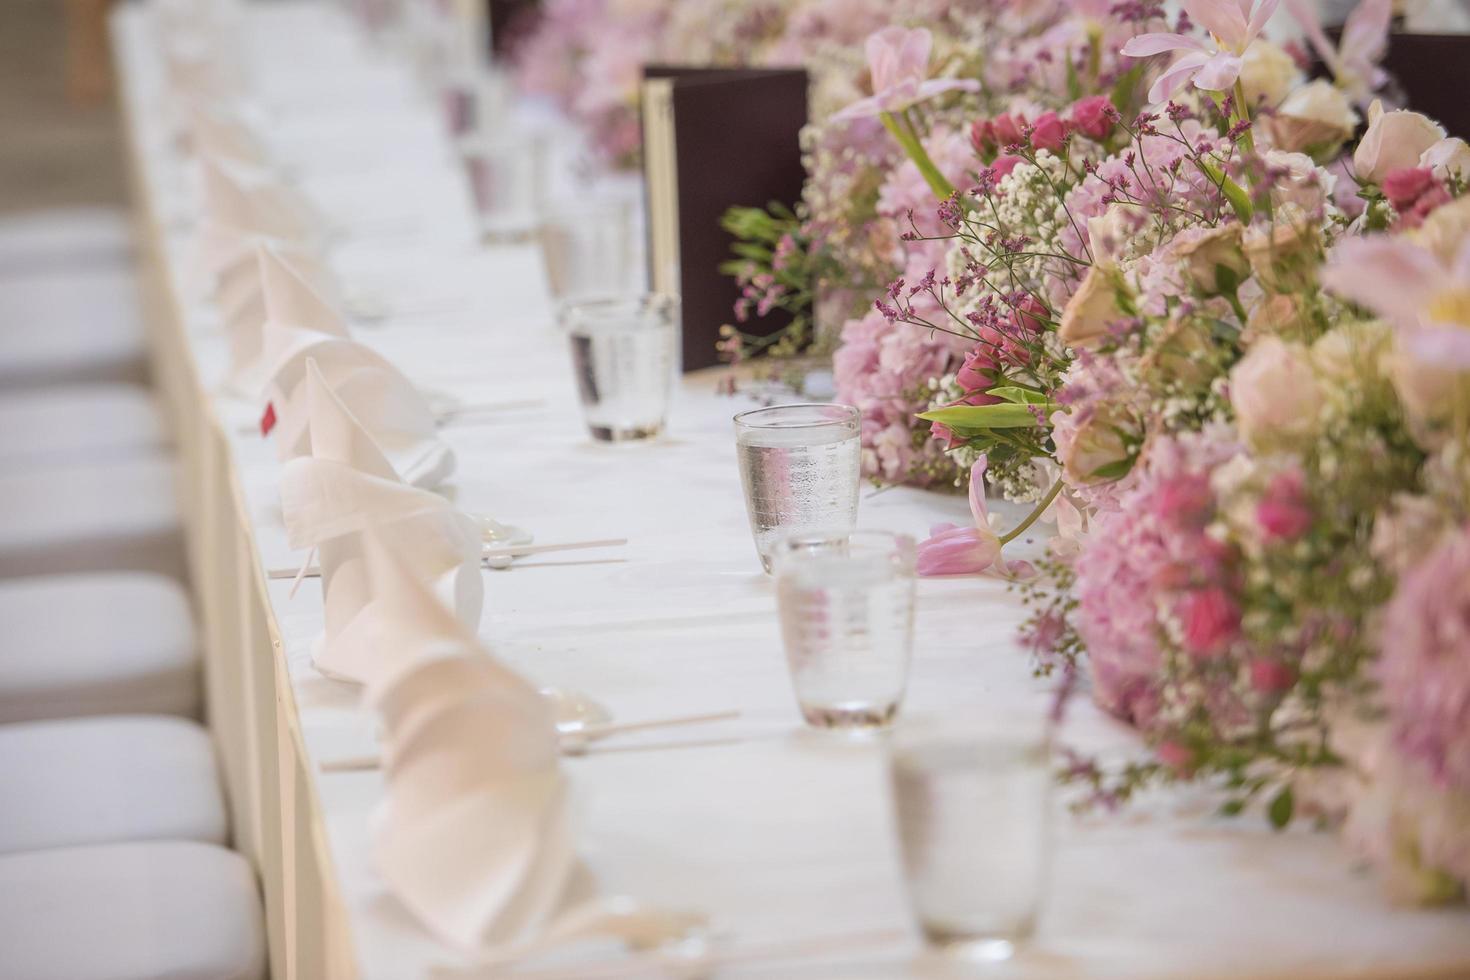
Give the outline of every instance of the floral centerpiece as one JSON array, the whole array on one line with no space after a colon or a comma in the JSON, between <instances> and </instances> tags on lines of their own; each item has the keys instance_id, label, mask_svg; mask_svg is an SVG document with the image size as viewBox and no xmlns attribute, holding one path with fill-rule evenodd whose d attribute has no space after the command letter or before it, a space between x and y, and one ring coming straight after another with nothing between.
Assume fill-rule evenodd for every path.
<instances>
[{"instance_id":1,"label":"floral centerpiece","mask_svg":"<svg viewBox=\"0 0 1470 980\"><path fill-rule=\"evenodd\" d=\"M1470 195L1470 149L1424 116L1373 100L1390 10L1388 0L1363 0L1335 46L1313 20L1310 4L1292 4L1329 75L1308 79L1303 55L1262 39L1277 0L1182 0L1183 15L1168 25L1154 4L1078 2L1018 33L981 36L958 72L917 33L880 33L868 44L874 91L832 123L878 124L899 156L882 181L916 188L897 212L905 263L865 317L846 327L836 356L840 389L862 395L891 369L936 377L921 417L952 458L1007 497L1034 502L1033 515L1059 525L1041 567L1001 560L1008 537L992 527L974 487L975 526L940 528L920 549L924 573L1001 572L1020 580L1035 611L1023 634L1041 672L1054 673L1145 734L1153 754L1115 771L1091 759L1073 758L1066 776L1090 788L1090 802L1116 806L1150 783L1208 779L1220 788L1225 813L1260 806L1277 826L1304 815L1338 824L1398 895L1420 901L1461 898L1470 879ZM950 345L953 371L924 342ZM954 113L984 107L962 128Z\"/></svg>"}]
</instances>

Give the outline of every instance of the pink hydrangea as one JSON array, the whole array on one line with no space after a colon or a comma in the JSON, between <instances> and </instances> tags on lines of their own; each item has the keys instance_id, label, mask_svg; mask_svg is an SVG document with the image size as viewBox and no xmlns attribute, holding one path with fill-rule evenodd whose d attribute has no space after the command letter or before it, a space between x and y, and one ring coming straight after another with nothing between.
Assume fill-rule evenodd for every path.
<instances>
[{"instance_id":1,"label":"pink hydrangea","mask_svg":"<svg viewBox=\"0 0 1470 980\"><path fill-rule=\"evenodd\" d=\"M1159 440L1153 445L1135 487L1121 496L1118 508L1098 515L1074 563L1077 629L1088 648L1096 701L1107 711L1144 729L1156 722L1164 649L1173 630L1187 650L1198 656L1214 656L1226 649L1239 628L1239 609L1230 577L1227 554L1204 532L1204 523L1194 511L1205 505L1194 492L1207 485L1207 474L1239 450L1223 432L1211 431Z\"/></svg>"},{"instance_id":2,"label":"pink hydrangea","mask_svg":"<svg viewBox=\"0 0 1470 980\"><path fill-rule=\"evenodd\" d=\"M1375 670L1397 747L1406 755L1424 764L1440 786L1470 793L1470 525L1452 535L1400 580L1394 595L1383 610L1380 644L1383 652Z\"/></svg>"},{"instance_id":3,"label":"pink hydrangea","mask_svg":"<svg viewBox=\"0 0 1470 980\"><path fill-rule=\"evenodd\" d=\"M958 354L949 335L933 334L908 324L891 322L876 310L845 324L833 362L837 400L858 407L863 414L862 438L864 475L886 482L908 482L917 461L928 456L937 458L942 448L936 442L920 449L913 446L913 416L929 407L920 394L931 381L951 371Z\"/></svg>"}]
</instances>

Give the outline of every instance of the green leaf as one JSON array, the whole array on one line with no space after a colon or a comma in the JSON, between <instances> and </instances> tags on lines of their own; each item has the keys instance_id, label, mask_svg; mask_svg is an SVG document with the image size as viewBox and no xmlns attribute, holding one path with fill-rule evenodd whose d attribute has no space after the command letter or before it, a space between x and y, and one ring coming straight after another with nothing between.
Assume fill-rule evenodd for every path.
<instances>
[{"instance_id":1,"label":"green leaf","mask_svg":"<svg viewBox=\"0 0 1470 980\"><path fill-rule=\"evenodd\" d=\"M1000 398L1007 402L1024 405L1031 404L1044 405L1048 413L1056 407L1045 394L1016 386L999 386L987 390L986 394Z\"/></svg>"},{"instance_id":2,"label":"green leaf","mask_svg":"<svg viewBox=\"0 0 1470 980\"><path fill-rule=\"evenodd\" d=\"M980 406L959 405L947 407L920 414L920 418L944 424L957 430L976 430L1037 427L1039 423L1029 406L1017 404L1005 403Z\"/></svg>"},{"instance_id":3,"label":"green leaf","mask_svg":"<svg viewBox=\"0 0 1470 980\"><path fill-rule=\"evenodd\" d=\"M1294 797L1291 785L1287 784L1273 797L1268 806L1268 817L1271 824L1274 828L1279 830L1287 826L1292 818L1294 807Z\"/></svg>"},{"instance_id":4,"label":"green leaf","mask_svg":"<svg viewBox=\"0 0 1470 980\"><path fill-rule=\"evenodd\" d=\"M1246 804L1246 800L1237 798L1225 801L1220 807L1219 812L1221 816L1231 817L1239 815L1243 810Z\"/></svg>"},{"instance_id":5,"label":"green leaf","mask_svg":"<svg viewBox=\"0 0 1470 980\"><path fill-rule=\"evenodd\" d=\"M1080 80L1077 74L1075 65L1070 57L1065 58L1067 69L1067 87L1070 101L1075 101L1081 98L1082 94L1082 88Z\"/></svg>"},{"instance_id":6,"label":"green leaf","mask_svg":"<svg viewBox=\"0 0 1470 980\"><path fill-rule=\"evenodd\" d=\"M1249 224L1252 219L1254 212L1249 196L1243 189L1213 164L1200 157L1197 161L1198 166L1210 181L1218 186L1236 214L1243 224Z\"/></svg>"},{"instance_id":7,"label":"green leaf","mask_svg":"<svg viewBox=\"0 0 1470 980\"><path fill-rule=\"evenodd\" d=\"M1128 474L1134 466L1135 459L1130 458L1111 462L1098 468L1089 475L1089 479L1093 479L1110 481L1120 479Z\"/></svg>"}]
</instances>

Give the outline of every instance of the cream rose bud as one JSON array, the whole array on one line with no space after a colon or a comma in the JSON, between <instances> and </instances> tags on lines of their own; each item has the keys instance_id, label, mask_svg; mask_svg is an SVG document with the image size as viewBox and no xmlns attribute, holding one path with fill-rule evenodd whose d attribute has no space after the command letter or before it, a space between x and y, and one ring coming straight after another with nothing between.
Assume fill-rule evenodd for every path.
<instances>
[{"instance_id":1,"label":"cream rose bud","mask_svg":"<svg viewBox=\"0 0 1470 980\"><path fill-rule=\"evenodd\" d=\"M1194 288L1204 295L1211 296L1233 293L1241 281L1250 275L1249 263L1242 249L1242 225L1232 222L1214 228L1188 229L1176 236L1174 250Z\"/></svg>"},{"instance_id":2,"label":"cream rose bud","mask_svg":"<svg viewBox=\"0 0 1470 980\"><path fill-rule=\"evenodd\" d=\"M1307 349L1299 344L1286 342L1274 336L1266 336L1257 341L1231 371L1229 381L1230 398L1241 433L1252 446L1258 448L1309 437L1317 431L1321 398L1318 381Z\"/></svg>"},{"instance_id":3,"label":"cream rose bud","mask_svg":"<svg viewBox=\"0 0 1470 980\"><path fill-rule=\"evenodd\" d=\"M1058 329L1058 337L1067 345L1074 348L1097 348L1111 335L1110 328L1112 324L1129 316L1118 304L1117 293L1119 286L1113 273L1094 265L1088 272L1081 285L1063 309Z\"/></svg>"},{"instance_id":4,"label":"cream rose bud","mask_svg":"<svg viewBox=\"0 0 1470 980\"><path fill-rule=\"evenodd\" d=\"M1275 147L1288 151L1313 151L1319 153L1333 151L1354 132L1359 119L1345 93L1330 82L1318 79L1294 90L1279 106L1275 115L1267 118L1265 122Z\"/></svg>"},{"instance_id":5,"label":"cream rose bud","mask_svg":"<svg viewBox=\"0 0 1470 980\"><path fill-rule=\"evenodd\" d=\"M1302 81L1302 73L1294 60L1283 48L1261 37L1252 43L1242 57L1241 80L1252 115L1259 105L1276 106Z\"/></svg>"},{"instance_id":6,"label":"cream rose bud","mask_svg":"<svg viewBox=\"0 0 1470 980\"><path fill-rule=\"evenodd\" d=\"M1380 184L1386 175L1397 169L1418 167L1421 156L1432 146L1445 138L1446 134L1442 127L1422 114L1406 110L1384 112L1381 101L1375 100L1368 111L1368 127L1354 155L1354 170L1359 180Z\"/></svg>"},{"instance_id":7,"label":"cream rose bud","mask_svg":"<svg viewBox=\"0 0 1470 980\"><path fill-rule=\"evenodd\" d=\"M1470 181L1470 147L1465 140L1458 138L1447 138L1439 141L1431 146L1422 153L1419 160L1419 166L1431 169L1435 176L1441 179L1447 179L1453 175L1464 181Z\"/></svg>"},{"instance_id":8,"label":"cream rose bud","mask_svg":"<svg viewBox=\"0 0 1470 980\"><path fill-rule=\"evenodd\" d=\"M1075 486L1082 486L1117 478L1108 475L1107 469L1128 460L1128 451L1121 433L1125 429L1126 420L1115 418L1108 412L1099 412L1078 427L1070 437L1058 440L1058 457L1068 481Z\"/></svg>"}]
</instances>

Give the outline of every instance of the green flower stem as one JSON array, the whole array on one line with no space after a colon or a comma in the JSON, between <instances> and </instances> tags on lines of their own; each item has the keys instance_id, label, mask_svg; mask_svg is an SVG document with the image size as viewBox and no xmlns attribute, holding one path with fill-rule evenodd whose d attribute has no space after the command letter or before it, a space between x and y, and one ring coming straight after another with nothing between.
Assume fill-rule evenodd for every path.
<instances>
[{"instance_id":1,"label":"green flower stem","mask_svg":"<svg viewBox=\"0 0 1470 980\"><path fill-rule=\"evenodd\" d=\"M1061 490L1063 485L1062 479L1058 478L1043 498L1031 512L1015 527L998 539L1001 545L1005 545L1023 533L1034 524L1053 502Z\"/></svg>"},{"instance_id":2,"label":"green flower stem","mask_svg":"<svg viewBox=\"0 0 1470 980\"><path fill-rule=\"evenodd\" d=\"M1234 89L1234 111L1231 118L1232 125L1242 122L1249 122L1250 118L1242 79L1238 77ZM1242 135L1242 146L1246 153L1253 155L1255 151L1253 132L1248 127Z\"/></svg>"},{"instance_id":3,"label":"green flower stem","mask_svg":"<svg viewBox=\"0 0 1470 980\"><path fill-rule=\"evenodd\" d=\"M931 189L941 201L953 196L955 190L945 176L939 171L915 134L899 122L892 113L884 112L879 115L882 123L903 149L908 157L914 162Z\"/></svg>"}]
</instances>

